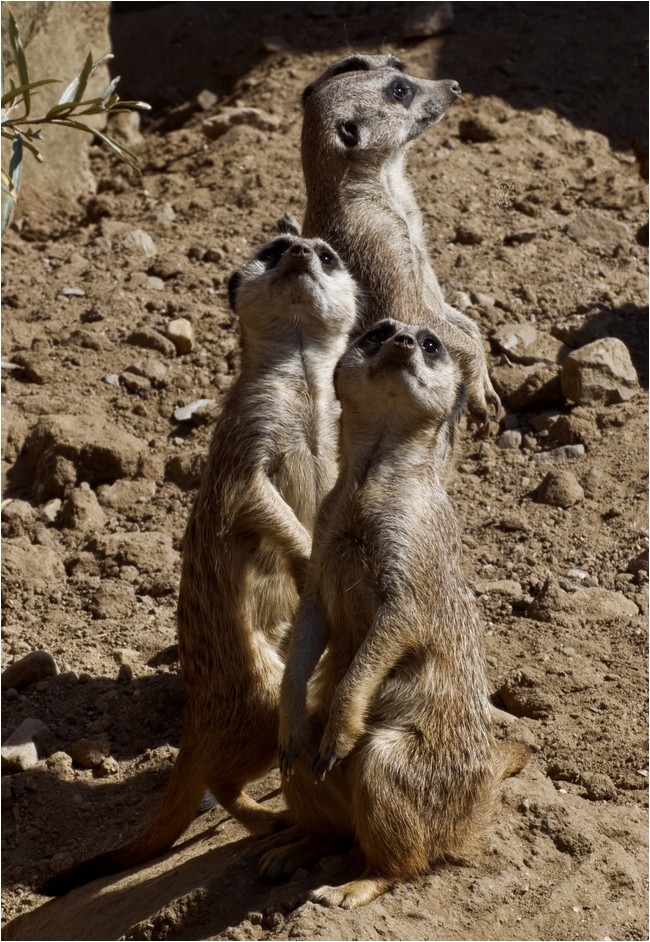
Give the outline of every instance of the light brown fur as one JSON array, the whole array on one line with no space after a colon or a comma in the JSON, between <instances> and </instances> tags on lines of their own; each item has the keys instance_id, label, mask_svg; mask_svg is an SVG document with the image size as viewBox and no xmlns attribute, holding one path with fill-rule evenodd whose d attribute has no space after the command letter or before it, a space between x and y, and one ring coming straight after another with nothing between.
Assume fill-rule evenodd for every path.
<instances>
[{"instance_id":1,"label":"light brown fur","mask_svg":"<svg viewBox=\"0 0 650 942\"><path fill-rule=\"evenodd\" d=\"M179 656L187 695L182 742L162 804L151 825L128 845L90 860L47 884L45 891L57 895L81 882L140 863L167 850L191 823L204 790L209 788L224 808L255 834L266 834L287 822L259 805L242 790L248 782L261 776L277 762L278 704L287 634L305 575L311 547L311 533L318 506L335 479L339 408L331 380L336 361L345 348L355 313L355 284L330 247L322 241L283 236L256 254L230 282L231 299L240 319L242 335L242 370L226 399L214 431L206 467L185 535L178 612Z\"/></svg>"},{"instance_id":2,"label":"light brown fur","mask_svg":"<svg viewBox=\"0 0 650 942\"><path fill-rule=\"evenodd\" d=\"M363 877L341 887L323 887L311 894L314 901L348 908L363 905L395 884L427 872L437 861L469 859L480 849L483 832L493 813L500 780L525 765L528 751L518 744L495 745L492 736L479 615L461 569L461 540L455 513L439 479L439 465L446 451L445 439L463 404L459 369L430 329L385 319L354 342L336 369L336 389L342 404L340 472L336 485L324 502L316 524L310 569L291 638L280 706L280 766L285 775L283 788L292 817L304 835L297 843L269 851L261 861L261 874L277 879L317 858L338 841L357 842L366 857L367 870Z\"/></svg>"},{"instance_id":3,"label":"light brown fur","mask_svg":"<svg viewBox=\"0 0 650 942\"><path fill-rule=\"evenodd\" d=\"M447 304L429 259L420 211L405 172L406 151L411 140L439 121L461 91L456 81L429 81L405 74L405 66L393 56L356 56L335 62L305 90L302 157L307 196L303 235L323 237L340 252L363 290L357 328L362 333L377 317L378 312L412 324L432 325L459 366L467 389L469 409L486 425L489 415L498 416L502 406L490 382L480 333L473 320Z\"/></svg>"}]
</instances>

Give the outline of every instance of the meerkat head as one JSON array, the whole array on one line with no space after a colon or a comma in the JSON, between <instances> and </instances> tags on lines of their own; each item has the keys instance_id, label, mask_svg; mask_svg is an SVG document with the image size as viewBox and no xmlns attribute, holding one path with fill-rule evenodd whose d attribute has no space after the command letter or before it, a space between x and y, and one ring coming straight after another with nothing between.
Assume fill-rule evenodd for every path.
<instances>
[{"instance_id":1,"label":"meerkat head","mask_svg":"<svg viewBox=\"0 0 650 942\"><path fill-rule=\"evenodd\" d=\"M303 238L289 234L283 234L257 251L228 281L229 304L240 319L242 330L259 336L282 332L282 328L299 326L325 339L340 335L346 337L353 325L356 313L356 284L337 253L324 240Z\"/></svg>"},{"instance_id":2,"label":"meerkat head","mask_svg":"<svg viewBox=\"0 0 650 942\"><path fill-rule=\"evenodd\" d=\"M431 81L407 75L404 63L392 56L369 56L353 55L334 63L304 91L303 155L311 148L347 155L349 160L362 155L387 158L428 128L438 123L461 93L460 85L454 80Z\"/></svg>"},{"instance_id":3,"label":"meerkat head","mask_svg":"<svg viewBox=\"0 0 650 942\"><path fill-rule=\"evenodd\" d=\"M465 389L458 369L441 341L429 327L410 325L388 318L374 324L352 343L337 365L335 373L335 389L344 411L351 409L359 416L372 416L382 412L396 414L408 425L413 423L437 429L446 422L457 422L465 402Z\"/></svg>"}]
</instances>

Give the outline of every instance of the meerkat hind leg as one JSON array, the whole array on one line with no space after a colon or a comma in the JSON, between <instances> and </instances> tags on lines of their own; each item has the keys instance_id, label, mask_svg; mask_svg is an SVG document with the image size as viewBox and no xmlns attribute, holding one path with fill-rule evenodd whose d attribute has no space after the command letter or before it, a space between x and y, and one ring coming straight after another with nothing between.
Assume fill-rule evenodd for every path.
<instances>
[{"instance_id":1,"label":"meerkat hind leg","mask_svg":"<svg viewBox=\"0 0 650 942\"><path fill-rule=\"evenodd\" d=\"M299 840L267 851L260 860L258 867L258 875L272 882L278 882L289 879L298 869L311 867L324 857L339 850L343 849L344 843L342 839L334 836L326 837L318 835L305 835Z\"/></svg>"},{"instance_id":2,"label":"meerkat hind leg","mask_svg":"<svg viewBox=\"0 0 650 942\"><path fill-rule=\"evenodd\" d=\"M309 899L327 907L340 907L344 909L351 909L360 907L368 904L393 887L394 883L380 876L367 873L363 877L348 882L338 887L330 886L323 886L310 892Z\"/></svg>"},{"instance_id":3,"label":"meerkat hind leg","mask_svg":"<svg viewBox=\"0 0 650 942\"><path fill-rule=\"evenodd\" d=\"M275 833L289 826L292 822L287 812L276 812L265 808L243 791L235 788L227 788L220 784L215 783L211 788L211 790L222 806L228 813L242 824L254 836L264 837Z\"/></svg>"}]
</instances>

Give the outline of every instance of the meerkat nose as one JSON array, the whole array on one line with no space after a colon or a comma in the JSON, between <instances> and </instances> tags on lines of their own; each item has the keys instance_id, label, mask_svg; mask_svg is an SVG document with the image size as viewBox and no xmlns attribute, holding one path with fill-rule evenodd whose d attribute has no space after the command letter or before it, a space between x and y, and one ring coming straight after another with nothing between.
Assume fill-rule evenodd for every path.
<instances>
[{"instance_id":1,"label":"meerkat nose","mask_svg":"<svg viewBox=\"0 0 650 942\"><path fill-rule=\"evenodd\" d=\"M396 347L409 349L415 347L415 339L411 336L407 334L399 334L393 339L393 343Z\"/></svg>"},{"instance_id":2,"label":"meerkat nose","mask_svg":"<svg viewBox=\"0 0 650 942\"><path fill-rule=\"evenodd\" d=\"M297 257L302 257L307 258L311 255L312 251L311 247L306 244L301 242L297 242L292 245L290 249L290 254Z\"/></svg>"},{"instance_id":3,"label":"meerkat nose","mask_svg":"<svg viewBox=\"0 0 650 942\"><path fill-rule=\"evenodd\" d=\"M458 96L461 94L461 86L457 81L453 80L449 82L449 87L452 93Z\"/></svg>"}]
</instances>

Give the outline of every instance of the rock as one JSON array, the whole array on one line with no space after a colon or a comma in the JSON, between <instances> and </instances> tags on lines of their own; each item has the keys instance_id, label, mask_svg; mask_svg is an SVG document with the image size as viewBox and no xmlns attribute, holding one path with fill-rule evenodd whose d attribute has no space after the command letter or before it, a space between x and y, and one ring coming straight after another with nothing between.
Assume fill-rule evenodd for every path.
<instances>
[{"instance_id":1,"label":"rock","mask_svg":"<svg viewBox=\"0 0 650 942\"><path fill-rule=\"evenodd\" d=\"M93 487L137 474L141 470L145 453L145 446L141 440L119 428L104 414L45 416L39 419L28 435L24 447L25 458L33 476L32 488L33 496L37 501L45 501L53 497L63 497L68 486L84 481Z\"/></svg>"},{"instance_id":2,"label":"rock","mask_svg":"<svg viewBox=\"0 0 650 942\"><path fill-rule=\"evenodd\" d=\"M157 388L162 388L166 383L166 378L168 371L168 367L160 361L154 358L147 357L139 359L129 366L125 368L123 375L126 373L147 379L151 384Z\"/></svg>"},{"instance_id":3,"label":"rock","mask_svg":"<svg viewBox=\"0 0 650 942\"><path fill-rule=\"evenodd\" d=\"M551 333L571 348L579 348L595 341L609 337L617 321L616 317L599 308L585 313L575 313L566 318L563 322L555 323L551 329Z\"/></svg>"},{"instance_id":4,"label":"rock","mask_svg":"<svg viewBox=\"0 0 650 942\"><path fill-rule=\"evenodd\" d=\"M522 433L516 429L509 429L511 430L506 430L499 435L496 442L497 446L502 449L517 449L521 447L522 441Z\"/></svg>"},{"instance_id":5,"label":"rock","mask_svg":"<svg viewBox=\"0 0 650 942\"><path fill-rule=\"evenodd\" d=\"M616 787L611 779L608 775L601 773L584 773L579 776L579 783L585 788L586 796L589 800L597 801L610 800L616 799L618 792Z\"/></svg>"},{"instance_id":6,"label":"rock","mask_svg":"<svg viewBox=\"0 0 650 942\"><path fill-rule=\"evenodd\" d=\"M111 374L107 374L103 377L103 381L107 384L118 387L120 386L120 379L119 375L110 373Z\"/></svg>"},{"instance_id":7,"label":"rock","mask_svg":"<svg viewBox=\"0 0 650 942\"><path fill-rule=\"evenodd\" d=\"M628 401L639 392L640 387L638 377L625 344L617 338L606 338L587 345L571 353L563 363L560 376L562 392L566 399L581 404L591 404L602 403L606 405Z\"/></svg>"},{"instance_id":8,"label":"rock","mask_svg":"<svg viewBox=\"0 0 650 942\"><path fill-rule=\"evenodd\" d=\"M512 412L550 408L563 402L558 370L555 366L540 363L529 366L515 364L497 366L491 370L492 380L505 408Z\"/></svg>"},{"instance_id":9,"label":"rock","mask_svg":"<svg viewBox=\"0 0 650 942\"><path fill-rule=\"evenodd\" d=\"M178 561L178 553L173 549L172 538L166 534L156 531L149 532L119 533L95 537L88 542L87 548L96 554L100 560L110 560L119 567L132 566L143 572L155 572L174 569Z\"/></svg>"},{"instance_id":10,"label":"rock","mask_svg":"<svg viewBox=\"0 0 650 942\"><path fill-rule=\"evenodd\" d=\"M205 136L211 140L215 140L223 135L232 127L238 125L246 125L264 131L276 131L280 125L280 120L274 116L255 107L224 107L218 113L202 122L202 129Z\"/></svg>"},{"instance_id":11,"label":"rock","mask_svg":"<svg viewBox=\"0 0 650 942\"><path fill-rule=\"evenodd\" d=\"M16 499L9 499L2 505L2 536L5 538L17 537L22 535L31 533L37 520L37 515L35 510L29 502Z\"/></svg>"},{"instance_id":12,"label":"rock","mask_svg":"<svg viewBox=\"0 0 650 942\"><path fill-rule=\"evenodd\" d=\"M99 503L95 494L86 482L82 482L78 488L68 493L63 502L60 516L62 525L75 530L95 530L103 528L108 520Z\"/></svg>"},{"instance_id":13,"label":"rock","mask_svg":"<svg viewBox=\"0 0 650 942\"><path fill-rule=\"evenodd\" d=\"M191 322L184 318L178 318L173 320L167 325L166 332L167 337L171 340L175 347L177 353L181 355L189 353L194 349L195 341L194 332Z\"/></svg>"},{"instance_id":14,"label":"rock","mask_svg":"<svg viewBox=\"0 0 650 942\"><path fill-rule=\"evenodd\" d=\"M578 408L567 415L559 415L549 428L548 441L549 445L563 445L579 443L586 447L590 446L602 439L602 434L597 424L595 415L592 410Z\"/></svg>"},{"instance_id":15,"label":"rock","mask_svg":"<svg viewBox=\"0 0 650 942\"><path fill-rule=\"evenodd\" d=\"M12 359L14 363L22 367L24 376L31 382L41 385L45 384L52 379L54 372L52 364L43 354L23 352L18 352L12 355Z\"/></svg>"},{"instance_id":16,"label":"rock","mask_svg":"<svg viewBox=\"0 0 650 942\"><path fill-rule=\"evenodd\" d=\"M89 610L95 619L99 620L108 619L118 619L123 620L131 617L137 604L134 588L127 583L109 579L104 579L89 606Z\"/></svg>"},{"instance_id":17,"label":"rock","mask_svg":"<svg viewBox=\"0 0 650 942\"><path fill-rule=\"evenodd\" d=\"M1 681L2 689L14 688L18 690L44 679L58 674L58 667L52 655L43 650L36 650L22 657L9 666L2 674Z\"/></svg>"},{"instance_id":18,"label":"rock","mask_svg":"<svg viewBox=\"0 0 650 942\"><path fill-rule=\"evenodd\" d=\"M449 2L416 2L409 5L409 12L405 19L402 32L403 39L421 39L439 35L450 30L453 23L453 4Z\"/></svg>"},{"instance_id":19,"label":"rock","mask_svg":"<svg viewBox=\"0 0 650 942\"><path fill-rule=\"evenodd\" d=\"M603 248L611 252L619 246L628 247L632 241L632 235L628 226L621 222L595 210L587 209L578 214L574 220L568 225L566 231L568 236L577 243L589 247L598 247Z\"/></svg>"},{"instance_id":20,"label":"rock","mask_svg":"<svg viewBox=\"0 0 650 942\"><path fill-rule=\"evenodd\" d=\"M215 405L215 400L211 399L202 398L193 401L185 406L179 407L174 411L173 416L174 420L178 422L184 422L191 421L194 413L198 410Z\"/></svg>"},{"instance_id":21,"label":"rock","mask_svg":"<svg viewBox=\"0 0 650 942\"><path fill-rule=\"evenodd\" d=\"M584 456L585 452L585 447L581 444L565 445L547 451L537 452L532 455L532 461L537 462L561 463L569 460L574 460Z\"/></svg>"},{"instance_id":22,"label":"rock","mask_svg":"<svg viewBox=\"0 0 650 942\"><path fill-rule=\"evenodd\" d=\"M167 461L165 469L165 477L186 491L198 486L206 463L206 455L202 453L183 453L172 457Z\"/></svg>"},{"instance_id":23,"label":"rock","mask_svg":"<svg viewBox=\"0 0 650 942\"><path fill-rule=\"evenodd\" d=\"M202 111L209 111L217 105L218 101L218 96L212 91L208 89L204 89L196 95L196 101Z\"/></svg>"},{"instance_id":24,"label":"rock","mask_svg":"<svg viewBox=\"0 0 650 942\"><path fill-rule=\"evenodd\" d=\"M123 511L128 510L133 504L145 502L155 496L157 488L155 482L141 479L133 480L124 479L116 481L113 485L104 485L98 488L97 497L101 506Z\"/></svg>"},{"instance_id":25,"label":"rock","mask_svg":"<svg viewBox=\"0 0 650 942\"><path fill-rule=\"evenodd\" d=\"M142 393L145 394L151 391L152 385L150 380L143 376L132 373L127 370L120 376L120 383L128 392L136 394Z\"/></svg>"},{"instance_id":26,"label":"rock","mask_svg":"<svg viewBox=\"0 0 650 942\"><path fill-rule=\"evenodd\" d=\"M515 352L520 352L534 345L537 339L538 333L537 329L530 323L522 323L524 324L501 325L493 330L490 337L500 351L510 355Z\"/></svg>"},{"instance_id":27,"label":"rock","mask_svg":"<svg viewBox=\"0 0 650 942\"><path fill-rule=\"evenodd\" d=\"M562 613L586 623L591 622L608 621L620 618L628 620L635 617L639 614L637 606L621 593L608 590L598 587L581 588L569 593L564 591L554 580L549 579L528 608L527 616L538 621L554 623Z\"/></svg>"},{"instance_id":28,"label":"rock","mask_svg":"<svg viewBox=\"0 0 650 942\"><path fill-rule=\"evenodd\" d=\"M110 754L110 746L107 740L103 739L93 739L81 738L73 747L70 753L73 761L84 768L91 769L100 767L104 761Z\"/></svg>"},{"instance_id":29,"label":"rock","mask_svg":"<svg viewBox=\"0 0 650 942\"><path fill-rule=\"evenodd\" d=\"M57 522L62 503L61 499L57 498L53 498L41 507L41 515L44 520L49 523L55 523Z\"/></svg>"},{"instance_id":30,"label":"rock","mask_svg":"<svg viewBox=\"0 0 650 942\"><path fill-rule=\"evenodd\" d=\"M472 299L468 293L463 291L455 291L450 298L450 303L456 308L462 311L465 311L472 306Z\"/></svg>"},{"instance_id":31,"label":"rock","mask_svg":"<svg viewBox=\"0 0 650 942\"><path fill-rule=\"evenodd\" d=\"M455 237L454 241L462 245L477 245L483 243L483 235L477 231L466 226L460 225L456 229Z\"/></svg>"},{"instance_id":32,"label":"rock","mask_svg":"<svg viewBox=\"0 0 650 942\"><path fill-rule=\"evenodd\" d=\"M648 549L646 549L630 560L626 571L636 574L642 571L649 572L649 558Z\"/></svg>"},{"instance_id":33,"label":"rock","mask_svg":"<svg viewBox=\"0 0 650 942\"><path fill-rule=\"evenodd\" d=\"M35 765L39 760L38 749L36 740L51 739L52 733L43 722L34 718L29 718L24 720L16 730L5 741L1 749L1 758L2 772L16 772L25 771Z\"/></svg>"},{"instance_id":34,"label":"rock","mask_svg":"<svg viewBox=\"0 0 650 942\"><path fill-rule=\"evenodd\" d=\"M473 589L477 595L490 594L496 594L503 595L510 598L521 598L523 594L522 586L514 580L509 580L479 580L474 583Z\"/></svg>"},{"instance_id":35,"label":"rock","mask_svg":"<svg viewBox=\"0 0 650 942\"><path fill-rule=\"evenodd\" d=\"M481 143L494 141L498 139L498 133L494 128L483 120L476 117L461 119L459 123L459 136L462 141Z\"/></svg>"},{"instance_id":36,"label":"rock","mask_svg":"<svg viewBox=\"0 0 650 942\"><path fill-rule=\"evenodd\" d=\"M550 702L543 694L539 688L544 689L529 673L517 670L510 673L505 681L496 692L496 696L503 704L506 710L516 716L537 719L546 719L552 712L552 707Z\"/></svg>"},{"instance_id":37,"label":"rock","mask_svg":"<svg viewBox=\"0 0 650 942\"><path fill-rule=\"evenodd\" d=\"M46 588L51 589L59 583L65 582L66 574L64 564L57 554L50 548L38 544L28 545L21 541L4 540L2 556L2 575L5 582L5 590L8 582L29 583L41 589Z\"/></svg>"},{"instance_id":38,"label":"rock","mask_svg":"<svg viewBox=\"0 0 650 942\"><path fill-rule=\"evenodd\" d=\"M141 229L136 229L131 231L124 237L123 242L125 248L132 251L134 250L139 252L145 256L150 257L157 255L157 248L151 236L145 231Z\"/></svg>"},{"instance_id":39,"label":"rock","mask_svg":"<svg viewBox=\"0 0 650 942\"><path fill-rule=\"evenodd\" d=\"M145 327L140 327L132 331L127 338L126 342L132 345L148 349L155 350L168 358L174 358L176 355L176 348L173 342L153 328Z\"/></svg>"},{"instance_id":40,"label":"rock","mask_svg":"<svg viewBox=\"0 0 650 942\"><path fill-rule=\"evenodd\" d=\"M564 470L553 470L548 472L538 488L534 498L538 502L566 509L578 503L584 499L584 492L580 484L571 472Z\"/></svg>"},{"instance_id":41,"label":"rock","mask_svg":"<svg viewBox=\"0 0 650 942\"><path fill-rule=\"evenodd\" d=\"M505 246L524 244L532 241L538 235L537 230L528 228L530 229L517 230L506 234L503 240Z\"/></svg>"}]
</instances>

